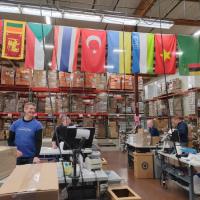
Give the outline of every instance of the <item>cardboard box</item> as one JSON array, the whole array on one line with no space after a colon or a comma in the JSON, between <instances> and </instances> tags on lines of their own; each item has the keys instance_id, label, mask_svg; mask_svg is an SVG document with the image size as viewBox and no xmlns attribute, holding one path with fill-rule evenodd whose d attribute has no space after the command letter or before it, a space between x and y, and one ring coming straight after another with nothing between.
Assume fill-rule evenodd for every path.
<instances>
[{"instance_id":1,"label":"cardboard box","mask_svg":"<svg viewBox=\"0 0 200 200\"><path fill-rule=\"evenodd\" d=\"M14 79L15 73L15 69L11 67L4 67L4 65L1 69L1 84L6 85L14 85Z\"/></svg>"},{"instance_id":2,"label":"cardboard box","mask_svg":"<svg viewBox=\"0 0 200 200\"><path fill-rule=\"evenodd\" d=\"M59 87L70 87L70 77L71 73L61 72L59 72Z\"/></svg>"},{"instance_id":3,"label":"cardboard box","mask_svg":"<svg viewBox=\"0 0 200 200\"><path fill-rule=\"evenodd\" d=\"M106 125L104 120L98 120L98 121L95 125L95 132L96 138L105 138L106 136Z\"/></svg>"},{"instance_id":4,"label":"cardboard box","mask_svg":"<svg viewBox=\"0 0 200 200\"><path fill-rule=\"evenodd\" d=\"M159 142L160 141L160 137L158 136L153 136L155 137L151 137L151 144L152 146L156 146Z\"/></svg>"},{"instance_id":5,"label":"cardboard box","mask_svg":"<svg viewBox=\"0 0 200 200\"><path fill-rule=\"evenodd\" d=\"M109 186L108 190L108 194L109 194L111 200L141 200L141 197L136 193L129 187L124 185L120 185L118 186Z\"/></svg>"},{"instance_id":6,"label":"cardboard box","mask_svg":"<svg viewBox=\"0 0 200 200\"><path fill-rule=\"evenodd\" d=\"M16 74L15 83L16 85L20 85L29 86L31 82L32 77L32 73L31 69L24 68L20 67L21 68L16 68Z\"/></svg>"},{"instance_id":7,"label":"cardboard box","mask_svg":"<svg viewBox=\"0 0 200 200\"><path fill-rule=\"evenodd\" d=\"M110 74L109 81L109 89L121 89L121 76L119 75L112 74L111 76Z\"/></svg>"},{"instance_id":8,"label":"cardboard box","mask_svg":"<svg viewBox=\"0 0 200 200\"><path fill-rule=\"evenodd\" d=\"M0 164L1 162L0 167L0 179L2 179L10 175L10 174L14 169L16 165L16 147L10 147L4 146L0 146Z\"/></svg>"},{"instance_id":9,"label":"cardboard box","mask_svg":"<svg viewBox=\"0 0 200 200\"><path fill-rule=\"evenodd\" d=\"M49 87L52 88L57 88L58 87L57 76L57 71L48 71L48 79Z\"/></svg>"},{"instance_id":10,"label":"cardboard box","mask_svg":"<svg viewBox=\"0 0 200 200\"><path fill-rule=\"evenodd\" d=\"M40 70L34 70L33 72L32 87L47 87L46 76L46 71Z\"/></svg>"},{"instance_id":11,"label":"cardboard box","mask_svg":"<svg viewBox=\"0 0 200 200\"><path fill-rule=\"evenodd\" d=\"M17 103L18 95L17 96L16 92L8 92L4 94L4 107L3 112L16 112Z\"/></svg>"},{"instance_id":12,"label":"cardboard box","mask_svg":"<svg viewBox=\"0 0 200 200\"><path fill-rule=\"evenodd\" d=\"M122 89L133 90L134 89L133 84L133 80L134 82L133 77L132 75L124 75L126 76L122 75L121 74L122 84Z\"/></svg>"},{"instance_id":13,"label":"cardboard box","mask_svg":"<svg viewBox=\"0 0 200 200\"><path fill-rule=\"evenodd\" d=\"M58 200L59 198L59 190L58 185L57 168L56 163L44 163L40 164L32 164L17 166L10 176L7 178L5 182L0 189L0 199L3 200L10 200L15 199L26 200L30 199L47 200L45 199L52 200Z\"/></svg>"},{"instance_id":14,"label":"cardboard box","mask_svg":"<svg viewBox=\"0 0 200 200\"><path fill-rule=\"evenodd\" d=\"M85 88L96 88L96 74L94 73L85 73Z\"/></svg>"},{"instance_id":15,"label":"cardboard box","mask_svg":"<svg viewBox=\"0 0 200 200\"><path fill-rule=\"evenodd\" d=\"M117 123L115 122L109 122L109 137L112 138L118 138L118 130Z\"/></svg>"},{"instance_id":16,"label":"cardboard box","mask_svg":"<svg viewBox=\"0 0 200 200\"><path fill-rule=\"evenodd\" d=\"M71 79L72 79L71 83L72 87L79 88L80 87L84 87L84 74L78 71L77 72L71 73Z\"/></svg>"},{"instance_id":17,"label":"cardboard box","mask_svg":"<svg viewBox=\"0 0 200 200\"><path fill-rule=\"evenodd\" d=\"M153 175L153 153L138 153L134 152L133 154L134 158L134 177L139 178L151 178L155 177Z\"/></svg>"},{"instance_id":18,"label":"cardboard box","mask_svg":"<svg viewBox=\"0 0 200 200\"><path fill-rule=\"evenodd\" d=\"M101 90L107 89L107 82L106 75L104 74L96 74L96 89L103 89Z\"/></svg>"}]
</instances>

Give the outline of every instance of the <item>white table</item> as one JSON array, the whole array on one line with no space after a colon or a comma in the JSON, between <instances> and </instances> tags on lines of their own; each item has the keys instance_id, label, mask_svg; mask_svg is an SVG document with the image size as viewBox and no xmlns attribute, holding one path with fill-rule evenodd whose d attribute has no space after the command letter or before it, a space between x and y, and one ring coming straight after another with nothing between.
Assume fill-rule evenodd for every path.
<instances>
[{"instance_id":1,"label":"white table","mask_svg":"<svg viewBox=\"0 0 200 200\"><path fill-rule=\"evenodd\" d=\"M44 156L42 157L49 156L59 156L60 154L58 147L57 149L54 149L50 147L41 147L40 156ZM72 155L72 150L61 150L62 155ZM84 149L81 151L85 154L89 154L92 153L92 149L90 148L86 148L88 149Z\"/></svg>"},{"instance_id":2,"label":"white table","mask_svg":"<svg viewBox=\"0 0 200 200\"><path fill-rule=\"evenodd\" d=\"M131 167L133 166L133 152L150 152L151 150L160 149L163 147L161 146L153 146L149 145L143 146L145 145L140 145L136 143L129 141L127 143L128 159L128 166Z\"/></svg>"},{"instance_id":3,"label":"white table","mask_svg":"<svg viewBox=\"0 0 200 200\"><path fill-rule=\"evenodd\" d=\"M95 172L87 170L88 169L82 169L83 181L86 182L93 182L108 181L108 177L106 173L102 170L96 171ZM60 184L64 183L64 179L63 172L62 168L61 163L58 163L58 169L57 167L58 171L58 176L59 182ZM72 178L68 176L66 176L66 181L68 184L72 183ZM80 183L82 180L81 175L79 178Z\"/></svg>"},{"instance_id":4,"label":"white table","mask_svg":"<svg viewBox=\"0 0 200 200\"><path fill-rule=\"evenodd\" d=\"M162 175L164 175L161 177L164 177L163 180L165 179L165 175L168 174L189 184L189 187L182 187L189 191L189 200L193 200L194 198L194 182L193 184L194 169L199 170L200 168L200 154L193 155L191 154L190 153L188 157L183 157L179 159L177 158L175 154L168 154L161 151L158 151L158 154L161 158ZM183 164L187 167L188 171L188 175L179 175L178 171L177 169L173 167L178 165L180 168L182 163ZM180 183L179 185L181 186Z\"/></svg>"}]
</instances>

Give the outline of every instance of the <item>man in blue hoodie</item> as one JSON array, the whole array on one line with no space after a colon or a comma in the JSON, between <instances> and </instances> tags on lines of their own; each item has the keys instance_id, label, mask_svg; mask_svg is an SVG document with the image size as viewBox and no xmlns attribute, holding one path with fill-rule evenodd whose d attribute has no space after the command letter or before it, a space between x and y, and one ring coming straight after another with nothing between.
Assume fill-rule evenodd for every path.
<instances>
[{"instance_id":1,"label":"man in blue hoodie","mask_svg":"<svg viewBox=\"0 0 200 200\"><path fill-rule=\"evenodd\" d=\"M16 146L17 148L17 164L19 165L33 163L39 163L40 161L39 156L42 143L42 124L37 120L34 117L36 106L33 102L29 102L25 104L24 109L24 117L14 121L10 128L8 143L9 146Z\"/></svg>"}]
</instances>

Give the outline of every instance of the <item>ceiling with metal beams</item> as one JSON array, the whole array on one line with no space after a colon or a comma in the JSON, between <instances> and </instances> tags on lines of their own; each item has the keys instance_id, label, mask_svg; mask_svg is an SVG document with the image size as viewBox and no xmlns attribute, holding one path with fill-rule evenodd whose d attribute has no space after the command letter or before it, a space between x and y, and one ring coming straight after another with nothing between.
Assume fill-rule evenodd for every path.
<instances>
[{"instance_id":1,"label":"ceiling with metal beams","mask_svg":"<svg viewBox=\"0 0 200 200\"><path fill-rule=\"evenodd\" d=\"M6 2L13 3L19 5L32 5L43 6L51 8L70 10L76 10L83 12L103 13L108 13L121 16L128 16L141 17L157 19L168 19L174 21L174 25L171 29L167 30L168 29L163 30L163 33L173 33L192 34L200 28L200 0L33 0L15 0L17 1L9 0L0 2ZM130 26L123 27L122 25L100 23L96 22L89 22L81 21L69 20L55 19L54 24L66 25L71 26L84 27L100 29L125 30L129 31L152 32L160 32L160 30L155 28L149 28ZM42 17L31 16L18 15L16 19L22 19L28 21L44 22L42 21L45 20L40 18ZM9 18L13 19L13 14L0 13L1 18Z\"/></svg>"}]
</instances>

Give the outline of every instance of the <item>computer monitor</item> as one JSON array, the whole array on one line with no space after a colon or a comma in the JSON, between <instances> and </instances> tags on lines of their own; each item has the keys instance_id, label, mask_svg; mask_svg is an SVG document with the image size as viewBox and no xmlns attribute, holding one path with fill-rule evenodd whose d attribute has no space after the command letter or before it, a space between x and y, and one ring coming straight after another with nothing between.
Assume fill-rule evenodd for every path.
<instances>
[{"instance_id":1,"label":"computer monitor","mask_svg":"<svg viewBox=\"0 0 200 200\"><path fill-rule=\"evenodd\" d=\"M180 142L180 140L179 131L176 129L172 131L171 141L174 142Z\"/></svg>"},{"instance_id":2,"label":"computer monitor","mask_svg":"<svg viewBox=\"0 0 200 200\"><path fill-rule=\"evenodd\" d=\"M62 129L63 135L59 138L64 142L64 146L63 148L64 150L71 149L78 149L80 144L81 139L76 139L77 129L86 129L90 131L89 138L87 139L85 139L85 141L82 147L83 148L91 148L92 146L94 136L95 132L95 128L80 127L74 128L63 127L63 131Z\"/></svg>"}]
</instances>

